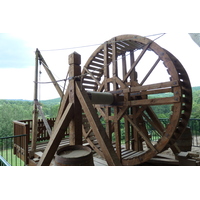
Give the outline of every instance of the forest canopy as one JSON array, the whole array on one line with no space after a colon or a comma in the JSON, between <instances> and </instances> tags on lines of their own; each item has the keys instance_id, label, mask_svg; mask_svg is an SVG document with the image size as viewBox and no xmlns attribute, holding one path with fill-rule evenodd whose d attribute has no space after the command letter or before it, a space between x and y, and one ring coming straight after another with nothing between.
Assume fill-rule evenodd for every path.
<instances>
[{"instance_id":1,"label":"forest canopy","mask_svg":"<svg viewBox=\"0 0 200 200\"><path fill-rule=\"evenodd\" d=\"M14 135L13 134L13 121L16 120L25 120L32 119L33 103L32 101L18 100L0 100L0 137L5 137ZM56 99L41 101L42 108L46 118L56 118L60 103L60 98L58 98ZM191 118L200 118L200 87L194 87L192 88L193 92L193 106L192 111ZM166 106L154 106L154 109L158 115L159 118L169 118L170 113L169 112L169 105L164 105Z\"/></svg>"}]
</instances>

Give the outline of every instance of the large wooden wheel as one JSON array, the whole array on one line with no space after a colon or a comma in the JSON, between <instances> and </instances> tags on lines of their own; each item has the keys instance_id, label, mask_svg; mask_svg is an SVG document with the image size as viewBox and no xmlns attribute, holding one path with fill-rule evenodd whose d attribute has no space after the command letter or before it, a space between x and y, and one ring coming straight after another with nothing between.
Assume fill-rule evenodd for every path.
<instances>
[{"instance_id":1,"label":"large wooden wheel","mask_svg":"<svg viewBox=\"0 0 200 200\"><path fill-rule=\"evenodd\" d=\"M136 165L149 160L157 154L173 145L186 128L191 112L192 98L190 81L185 70L179 61L169 52L161 47L153 41L147 38L135 35L121 35L106 42L97 48L86 63L82 72L82 85L87 91L106 92L113 93L115 101L110 105L94 105L108 136L114 147L117 154L123 165ZM97 153L103 156L102 151L87 120L87 116L83 116L83 125L84 129L83 133L86 139ZM162 116L162 111L168 119L166 123L161 120Z\"/></svg>"}]
</instances>

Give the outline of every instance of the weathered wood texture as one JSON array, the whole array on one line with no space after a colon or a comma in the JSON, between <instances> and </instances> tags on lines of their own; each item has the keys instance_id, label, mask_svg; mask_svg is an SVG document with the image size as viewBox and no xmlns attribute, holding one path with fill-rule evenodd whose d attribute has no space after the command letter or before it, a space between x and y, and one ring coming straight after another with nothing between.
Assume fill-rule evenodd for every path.
<instances>
[{"instance_id":1,"label":"weathered wood texture","mask_svg":"<svg viewBox=\"0 0 200 200\"><path fill-rule=\"evenodd\" d=\"M15 121L13 122L14 136L25 135L27 135L21 138L15 138L14 141L14 154L15 154L27 164L28 164L29 158L29 154L31 150L31 145L32 139L31 141L32 123L33 125L32 120L24 120L20 121ZM39 151L44 151L50 138L45 126L43 120L39 119L38 121L38 125L36 145L36 152ZM69 144L69 138L68 141L67 140L69 137L69 133L66 128L66 130L64 136L62 139L62 147L65 143L65 145ZM52 130L54 126L55 119L48 119L47 121Z\"/></svg>"},{"instance_id":2,"label":"weathered wood texture","mask_svg":"<svg viewBox=\"0 0 200 200\"><path fill-rule=\"evenodd\" d=\"M70 79L69 84L69 103L71 103L73 104L73 108L74 116L71 120L69 128L70 130L70 145L81 145L82 143L82 109L79 100L76 95L76 89L75 84L77 81L80 85L80 78L77 77L81 75L81 66L80 68L81 61L81 57L78 53L74 52L73 54L69 55L69 75Z\"/></svg>"},{"instance_id":3,"label":"weathered wood texture","mask_svg":"<svg viewBox=\"0 0 200 200\"><path fill-rule=\"evenodd\" d=\"M109 165L137 165L149 160L167 148L171 147L174 152L178 151L175 142L185 130L191 112L192 98L190 81L186 71L178 60L170 53L158 45L150 39L135 35L121 35L110 40L99 46L90 57L83 68L82 74L80 71L80 55L74 53L69 56L69 61L70 67L69 74L70 76L68 88L65 94L61 93L62 101L51 137L38 165L49 165L62 138L67 127L70 126L70 144L81 144L83 135L92 148L99 154L104 157ZM87 91L106 92L110 92L113 96L114 101L110 105L104 104L93 105L88 96ZM154 109L154 105L159 106L169 105L169 124L163 125ZM162 67L164 73L158 75L163 75L163 81L157 83L155 78L152 79L153 73ZM149 65L148 55L151 55L154 60ZM152 129L156 136L155 142L152 139ZM164 98L157 95L170 94ZM151 127L151 132L148 127L147 122ZM121 143L124 139L125 144Z\"/></svg>"},{"instance_id":4,"label":"weathered wood texture","mask_svg":"<svg viewBox=\"0 0 200 200\"><path fill-rule=\"evenodd\" d=\"M105 122L105 130L111 143L116 143L114 147L119 159L123 165L135 165L146 161L150 159L158 153L171 146L175 152L177 148L173 145L177 138L182 134L186 127L191 111L192 98L191 97L191 87L188 75L179 61L174 56L150 39L135 35L121 35L110 40L99 46L93 53L88 60L85 65L82 72L82 85L86 91L109 92L113 94L115 100L112 105L94 105L98 113L100 119ZM93 128L84 125L84 135L94 150L102 156L103 149L101 149L95 134ZM169 105L171 107L169 119L169 123L165 126L162 124L153 108L154 105L159 106ZM166 73L157 75L163 77L164 82L159 82L149 81L157 68L163 68ZM154 128L158 138L154 143L151 139L152 135L148 130L146 126L147 122ZM144 62L148 57L150 51L155 60L147 68L148 60ZM150 98L151 95L161 95L169 92L170 96L164 97L156 97ZM122 144L121 140L124 133L125 145ZM124 152L130 151L130 156L124 156ZM137 73L143 71L143 77ZM167 82L164 76L168 78ZM124 127L121 126L123 121ZM138 68L145 67L142 69Z\"/></svg>"}]
</instances>

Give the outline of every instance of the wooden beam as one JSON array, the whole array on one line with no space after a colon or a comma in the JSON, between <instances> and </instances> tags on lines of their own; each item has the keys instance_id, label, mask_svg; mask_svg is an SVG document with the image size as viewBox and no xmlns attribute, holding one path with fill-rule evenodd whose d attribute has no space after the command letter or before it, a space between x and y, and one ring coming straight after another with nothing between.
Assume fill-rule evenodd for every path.
<instances>
[{"instance_id":1,"label":"wooden beam","mask_svg":"<svg viewBox=\"0 0 200 200\"><path fill-rule=\"evenodd\" d=\"M135 68L145 53L151 44L153 42L151 42L146 45L145 46L140 54L136 60L132 65L131 68L128 72L124 78L123 82L125 82Z\"/></svg>"},{"instance_id":2,"label":"wooden beam","mask_svg":"<svg viewBox=\"0 0 200 200\"><path fill-rule=\"evenodd\" d=\"M180 102L180 97L173 97L175 96L171 97L161 98L147 99L135 100L126 102L125 101L124 106L141 106L148 105L146 106L150 105L148 106L155 105L165 105L172 104Z\"/></svg>"},{"instance_id":3,"label":"wooden beam","mask_svg":"<svg viewBox=\"0 0 200 200\"><path fill-rule=\"evenodd\" d=\"M146 85L142 86L138 86L132 87L130 88L130 92L146 91L149 90L156 90L162 88L174 87L179 86L179 85L178 81L174 80L174 81L165 82L153 84Z\"/></svg>"},{"instance_id":4,"label":"wooden beam","mask_svg":"<svg viewBox=\"0 0 200 200\"><path fill-rule=\"evenodd\" d=\"M32 131L31 148L31 152L30 150L29 157L31 158L33 157L36 150L37 135L38 131L38 109L36 103L36 102L38 99L38 64L39 50L37 49L35 53L35 74L34 91L34 97L33 114L33 124Z\"/></svg>"},{"instance_id":5,"label":"wooden beam","mask_svg":"<svg viewBox=\"0 0 200 200\"><path fill-rule=\"evenodd\" d=\"M71 54L70 54L68 58L69 66L69 77L71 77L70 81L69 82L69 103L72 103L73 105L74 112L74 116L71 120L69 128L70 145L82 145L82 110L81 105L76 95L76 90L75 83L79 84L80 86L80 78L75 79L77 78L74 77L79 77L81 74L81 66L80 68L81 60L81 55L75 52Z\"/></svg>"},{"instance_id":6,"label":"wooden beam","mask_svg":"<svg viewBox=\"0 0 200 200\"><path fill-rule=\"evenodd\" d=\"M96 82L98 86L100 86L100 82L94 77L93 73L89 71L86 67L84 67L85 71L89 74L90 74L90 75L95 82Z\"/></svg>"},{"instance_id":7,"label":"wooden beam","mask_svg":"<svg viewBox=\"0 0 200 200\"><path fill-rule=\"evenodd\" d=\"M42 53L38 52L39 54L39 58L42 63L43 66L45 70L49 76L49 77L51 80L53 84L61 98L62 98L63 94L62 90L61 89L53 75L44 59L41 54Z\"/></svg>"},{"instance_id":8,"label":"wooden beam","mask_svg":"<svg viewBox=\"0 0 200 200\"><path fill-rule=\"evenodd\" d=\"M76 85L76 93L81 104L84 112L92 129L99 144L106 160L109 166L110 165L121 165L121 163L115 152L111 142L110 141L108 137L102 124L101 123L99 118L93 106L92 105L90 100L85 90L83 89L81 90L79 85L77 83Z\"/></svg>"},{"instance_id":9,"label":"wooden beam","mask_svg":"<svg viewBox=\"0 0 200 200\"><path fill-rule=\"evenodd\" d=\"M52 132L52 134L45 150L39 162L38 161L38 166L49 166L61 141L69 124L71 120L74 116L73 104L71 103L69 103L62 116L58 124L56 124Z\"/></svg>"}]
</instances>

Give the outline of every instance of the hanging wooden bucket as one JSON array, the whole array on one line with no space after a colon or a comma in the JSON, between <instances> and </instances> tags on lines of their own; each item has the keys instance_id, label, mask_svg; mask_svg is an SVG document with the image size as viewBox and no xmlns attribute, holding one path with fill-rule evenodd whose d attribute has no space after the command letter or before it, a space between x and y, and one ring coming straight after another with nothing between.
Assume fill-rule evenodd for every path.
<instances>
[{"instance_id":1,"label":"hanging wooden bucket","mask_svg":"<svg viewBox=\"0 0 200 200\"><path fill-rule=\"evenodd\" d=\"M87 147L79 145L70 145L72 146L67 146L62 148L58 150L55 156L55 166L94 166L92 151L89 147Z\"/></svg>"},{"instance_id":2,"label":"hanging wooden bucket","mask_svg":"<svg viewBox=\"0 0 200 200\"><path fill-rule=\"evenodd\" d=\"M184 152L191 151L192 145L192 135L191 131L189 127L187 127L185 131L184 131L180 137L176 142L176 143L180 150Z\"/></svg>"}]
</instances>

